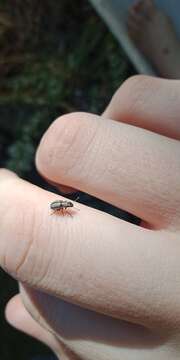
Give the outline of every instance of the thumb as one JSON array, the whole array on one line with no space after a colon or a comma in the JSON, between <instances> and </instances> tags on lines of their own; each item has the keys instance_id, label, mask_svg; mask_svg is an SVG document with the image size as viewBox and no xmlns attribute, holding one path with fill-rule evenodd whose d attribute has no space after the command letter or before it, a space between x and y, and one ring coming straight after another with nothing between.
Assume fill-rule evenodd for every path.
<instances>
[{"instance_id":1,"label":"thumb","mask_svg":"<svg viewBox=\"0 0 180 360\"><path fill-rule=\"evenodd\" d=\"M5 312L6 319L10 325L23 332L30 336L31 336L40 341L49 347L53 352L57 354L59 351L59 344L55 338L51 333L46 330L34 320L25 308L23 304L19 293L18 295L14 296L8 303L6 307Z\"/></svg>"}]
</instances>

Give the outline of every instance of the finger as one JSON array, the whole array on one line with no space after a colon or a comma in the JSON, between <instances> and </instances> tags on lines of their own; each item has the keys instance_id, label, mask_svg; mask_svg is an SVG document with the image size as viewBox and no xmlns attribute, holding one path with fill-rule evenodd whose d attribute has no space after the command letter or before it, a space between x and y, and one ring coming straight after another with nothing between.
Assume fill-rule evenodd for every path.
<instances>
[{"instance_id":1,"label":"finger","mask_svg":"<svg viewBox=\"0 0 180 360\"><path fill-rule=\"evenodd\" d=\"M150 227L161 228L177 222L179 215L179 185L177 180L180 175L180 148L178 142L139 128L107 119L103 119L95 115L83 113L73 113L61 117L55 121L47 131L41 141L36 158L37 169L52 181L79 189L131 213L144 220ZM174 204L177 204L175 209Z\"/></svg>"},{"instance_id":2,"label":"finger","mask_svg":"<svg viewBox=\"0 0 180 360\"><path fill-rule=\"evenodd\" d=\"M24 284L80 306L118 318L146 326L171 326L179 320L177 314L177 305L180 301L179 280L177 276L179 269L179 263L176 259L179 248L179 242L174 239L173 233L166 238L165 233L149 231L113 217L107 214L87 207L78 203L80 210L72 216L50 216L49 209L49 203L56 199L56 195L50 193L24 181L12 176L8 177L7 171L0 171L0 225L1 231L0 254L0 265L15 278ZM163 260L168 258L168 263Z\"/></svg>"},{"instance_id":3,"label":"finger","mask_svg":"<svg viewBox=\"0 0 180 360\"><path fill-rule=\"evenodd\" d=\"M131 78L124 82L115 94L103 115L108 118L111 118L118 121L123 122L147 129L166 136L177 139L180 139L180 123L179 119L180 107L180 80L170 80L147 76L139 75Z\"/></svg>"},{"instance_id":4,"label":"finger","mask_svg":"<svg viewBox=\"0 0 180 360\"><path fill-rule=\"evenodd\" d=\"M102 341L105 354L109 353L108 359L112 359L112 353L118 349L117 359L126 359L129 352L129 348L132 347L132 356L134 356L134 348L139 347L149 349L149 347L155 347L161 344L163 345L167 337L167 333L163 337L161 332L158 337L157 331L152 332L151 330L142 326L123 321L92 311L83 308L69 303L39 291L28 288L23 286L27 300L23 301L27 309L34 314L34 307L35 309L35 314L39 311L36 317L39 322L39 317L45 319L45 324L56 333L56 337L65 345L65 351L70 350L69 353L73 355L72 360L83 359L88 358L88 352L93 360L99 358L98 353L102 355ZM145 354L143 351L142 358L144 360ZM110 348L111 356L107 349Z\"/></svg>"},{"instance_id":5,"label":"finger","mask_svg":"<svg viewBox=\"0 0 180 360\"><path fill-rule=\"evenodd\" d=\"M50 296L42 292L29 287L24 284L20 283L19 285L20 291L21 303L26 311L29 315L35 324L39 324L39 327L36 326L36 331L37 339L43 342L52 349L52 350L56 355L58 359L63 360L79 360L79 357L76 357L74 353L65 343L63 336L59 336L62 332L57 325L58 324L60 328L63 328L62 323L62 311L66 310L63 306L64 302L56 297ZM36 337L30 333L33 333L32 324L28 322L28 326L27 333L30 335ZM18 329L23 331L24 325L22 322L20 325L22 329ZM73 313L71 317L68 311L68 314L71 318L71 326L72 322ZM69 309L71 309L72 304L68 303ZM67 329L65 324L65 334ZM73 305L75 308L77 307Z\"/></svg>"},{"instance_id":6,"label":"finger","mask_svg":"<svg viewBox=\"0 0 180 360\"><path fill-rule=\"evenodd\" d=\"M62 360L66 360L71 359L71 357L68 352L65 346L59 339L57 340L53 333L47 330L36 321L34 319L26 309L22 301L20 293L11 299L8 303L6 307L5 312L6 319L10 325L23 332L30 336L31 336L40 341L50 348L56 355L58 359ZM54 311L51 309L51 313ZM43 308L43 303L42 306Z\"/></svg>"},{"instance_id":7,"label":"finger","mask_svg":"<svg viewBox=\"0 0 180 360\"><path fill-rule=\"evenodd\" d=\"M10 325L23 332L30 336L31 336L42 342L49 347L53 351L58 354L59 349L59 345L57 341L53 335L49 332L46 330L34 320L25 308L22 302L20 295L19 294L15 296L8 302L8 303L6 307L5 312L6 319Z\"/></svg>"},{"instance_id":8,"label":"finger","mask_svg":"<svg viewBox=\"0 0 180 360\"><path fill-rule=\"evenodd\" d=\"M138 126L176 139L180 139L180 123L179 119L180 105L180 80L170 80L141 75L136 76L129 78L118 90L113 97L103 115L118 121L124 122ZM62 184L59 188L66 193L74 191L67 187L63 188ZM135 22L130 22L130 26L135 31ZM132 10L134 16L134 8L129 11L132 16ZM140 2L136 4L140 7Z\"/></svg>"},{"instance_id":9,"label":"finger","mask_svg":"<svg viewBox=\"0 0 180 360\"><path fill-rule=\"evenodd\" d=\"M66 186L58 184L58 183L51 181L47 178L41 174L44 179L50 184L56 188L61 192L59 193L66 194L72 194L77 191L76 189Z\"/></svg>"}]
</instances>

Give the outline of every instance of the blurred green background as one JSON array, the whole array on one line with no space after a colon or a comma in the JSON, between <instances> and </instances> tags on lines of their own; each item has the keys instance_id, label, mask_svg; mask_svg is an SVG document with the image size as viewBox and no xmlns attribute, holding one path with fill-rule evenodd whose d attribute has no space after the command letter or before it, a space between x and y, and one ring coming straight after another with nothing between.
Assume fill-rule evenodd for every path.
<instances>
[{"instance_id":1,"label":"blurred green background","mask_svg":"<svg viewBox=\"0 0 180 360\"><path fill-rule=\"evenodd\" d=\"M1 78L0 95L0 165L14 170L21 176L37 184L44 186L37 173L34 166L34 156L36 148L43 133L54 119L62 114L74 111L86 111L100 114L108 103L115 91L126 78L135 73L125 54L102 21L97 15L91 5L85 0L60 0L0 0L0 74ZM16 282L0 269L0 360L30 360L35 354L48 354L49 350L34 340L13 329L4 320L4 307L7 302L18 290Z\"/></svg>"}]
</instances>

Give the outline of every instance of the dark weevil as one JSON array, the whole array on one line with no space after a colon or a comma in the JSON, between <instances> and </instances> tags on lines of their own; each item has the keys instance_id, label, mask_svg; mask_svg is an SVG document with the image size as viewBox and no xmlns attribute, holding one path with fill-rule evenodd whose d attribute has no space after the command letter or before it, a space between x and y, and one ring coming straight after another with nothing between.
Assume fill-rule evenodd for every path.
<instances>
[{"instance_id":1,"label":"dark weevil","mask_svg":"<svg viewBox=\"0 0 180 360\"><path fill-rule=\"evenodd\" d=\"M74 207L74 205L71 201L67 200L56 200L54 201L50 204L50 207L53 211L52 215L53 214L56 212L62 211L62 214L64 214L63 210L66 210L67 208ZM78 199L77 197L76 200ZM79 210L78 208L77 210Z\"/></svg>"}]
</instances>

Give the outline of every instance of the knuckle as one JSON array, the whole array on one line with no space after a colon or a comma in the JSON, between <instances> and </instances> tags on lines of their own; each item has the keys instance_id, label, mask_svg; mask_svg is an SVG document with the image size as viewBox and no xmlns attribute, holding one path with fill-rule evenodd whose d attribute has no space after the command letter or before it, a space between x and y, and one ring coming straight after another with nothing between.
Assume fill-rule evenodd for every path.
<instances>
[{"instance_id":1,"label":"knuckle","mask_svg":"<svg viewBox=\"0 0 180 360\"><path fill-rule=\"evenodd\" d=\"M115 96L119 98L121 103L123 107L127 108L128 112L138 110L146 101L147 97L149 98L150 93L151 93L154 88L156 80L153 77L144 75L135 75L126 80L122 85L117 92Z\"/></svg>"},{"instance_id":2,"label":"knuckle","mask_svg":"<svg viewBox=\"0 0 180 360\"><path fill-rule=\"evenodd\" d=\"M60 117L55 120L44 135L41 141L37 154L36 158L36 162L41 171L45 170L46 173L48 167L55 164L53 163L58 160L62 161L63 159L72 148L74 142L79 129L79 122L80 116L75 114L68 114Z\"/></svg>"},{"instance_id":3,"label":"knuckle","mask_svg":"<svg viewBox=\"0 0 180 360\"><path fill-rule=\"evenodd\" d=\"M63 165L63 174L71 170L77 163L86 151L87 145L93 139L96 132L97 122L91 120L93 115L81 112L77 112L65 115L64 115L57 119L51 126L45 135L39 149L38 158L41 158L41 162L38 161L38 167L42 173L48 173L48 177L51 178L51 173L53 179L57 178L59 181L59 170L57 167L58 163Z\"/></svg>"},{"instance_id":4,"label":"knuckle","mask_svg":"<svg viewBox=\"0 0 180 360\"><path fill-rule=\"evenodd\" d=\"M152 82L153 77L145 75L135 75L129 78L122 84L121 88L125 87L130 90L135 90L139 88L143 88L148 86L148 84Z\"/></svg>"}]
</instances>

